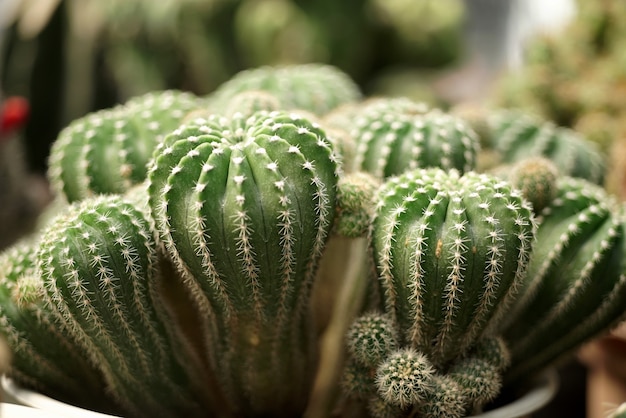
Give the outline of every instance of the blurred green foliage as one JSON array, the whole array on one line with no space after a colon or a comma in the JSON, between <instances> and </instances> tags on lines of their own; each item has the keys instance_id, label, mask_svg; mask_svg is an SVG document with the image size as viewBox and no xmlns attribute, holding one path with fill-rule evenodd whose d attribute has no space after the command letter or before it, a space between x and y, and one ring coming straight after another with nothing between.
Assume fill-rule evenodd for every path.
<instances>
[{"instance_id":1,"label":"blurred green foliage","mask_svg":"<svg viewBox=\"0 0 626 418\"><path fill-rule=\"evenodd\" d=\"M391 68L439 68L452 63L460 56L463 2L459 0L160 0L53 0L39 1L17 0L22 3L7 33L0 63L0 86L9 93L24 95L30 99L33 109L31 124L26 133L26 144L32 166L43 169L50 144L60 129L72 120L87 113L153 90L180 89L202 95L209 93L234 74L244 69L266 65L318 62L331 64L345 71L367 92L370 86L380 86L376 77Z\"/></svg>"}]
</instances>

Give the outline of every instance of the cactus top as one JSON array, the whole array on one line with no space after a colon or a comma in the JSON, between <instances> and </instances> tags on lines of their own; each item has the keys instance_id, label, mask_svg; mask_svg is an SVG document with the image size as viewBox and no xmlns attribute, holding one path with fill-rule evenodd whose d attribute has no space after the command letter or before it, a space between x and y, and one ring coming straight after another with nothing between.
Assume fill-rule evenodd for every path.
<instances>
[{"instance_id":1,"label":"cactus top","mask_svg":"<svg viewBox=\"0 0 626 418\"><path fill-rule=\"evenodd\" d=\"M236 94L250 90L262 90L273 94L279 99L283 109L303 109L319 115L323 115L339 105L361 99L361 93L355 82L346 74L337 68L329 65L317 64L301 64L276 67L262 67L245 70L237 74L219 87L210 97L217 113L222 113L221 108Z\"/></svg>"},{"instance_id":2,"label":"cactus top","mask_svg":"<svg viewBox=\"0 0 626 418\"><path fill-rule=\"evenodd\" d=\"M523 277L531 250L531 243L534 233L534 220L528 203L506 182L487 175L471 172L461 176L455 170L448 173L440 169L419 169L389 179L379 190L379 204L372 230L372 243L387 310L393 317L398 325L405 343L429 353L435 363L445 363L464 351L493 326L512 297L513 290Z\"/></svg>"}]
</instances>

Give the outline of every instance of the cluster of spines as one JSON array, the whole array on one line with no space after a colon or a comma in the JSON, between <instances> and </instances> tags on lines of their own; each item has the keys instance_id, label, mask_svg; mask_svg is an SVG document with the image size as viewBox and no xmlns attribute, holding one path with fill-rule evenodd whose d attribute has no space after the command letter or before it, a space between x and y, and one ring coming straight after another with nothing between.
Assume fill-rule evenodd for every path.
<instances>
[{"instance_id":1,"label":"cluster of spines","mask_svg":"<svg viewBox=\"0 0 626 418\"><path fill-rule=\"evenodd\" d=\"M435 364L445 364L471 346L481 337L491 333L513 298L514 290L523 278L530 254L535 225L530 207L517 191L512 189L508 183L484 174L468 173L462 176L455 172L448 173L438 169L420 169L389 179L379 190L378 207L372 228L371 239L386 309L400 328L402 341L427 353Z\"/></svg>"},{"instance_id":2,"label":"cluster of spines","mask_svg":"<svg viewBox=\"0 0 626 418\"><path fill-rule=\"evenodd\" d=\"M107 385L107 390L126 411L134 416L179 416L182 411L190 416L199 416L208 408L200 389L199 367L189 363L189 358L177 343L172 341L173 332L167 329L168 322L159 293L159 278L156 247L149 224L143 213L119 196L105 196L83 200L73 205L51 222L42 235L37 255L37 266L43 279L44 297L47 307L103 375Z\"/></svg>"},{"instance_id":3,"label":"cluster of spines","mask_svg":"<svg viewBox=\"0 0 626 418\"><path fill-rule=\"evenodd\" d=\"M350 134L356 141L356 150L353 164L355 169L369 172L381 179L400 174L405 171L418 168L437 167L448 170L453 169L463 172L471 171L475 168L477 155L479 148L479 139L470 126L458 117L436 110L423 113L419 112L419 104L415 102L413 108L403 101L398 103L398 99L383 100L379 99L367 105L353 116Z\"/></svg>"},{"instance_id":4,"label":"cluster of spines","mask_svg":"<svg viewBox=\"0 0 626 418\"><path fill-rule=\"evenodd\" d=\"M309 333L312 325L307 313L309 295L319 259L333 224L339 165L335 154L320 128L298 115L284 112L257 112L238 129L232 131L230 119L215 117L182 126L167 137L156 152L149 176L150 203L162 241L184 277L185 283L202 312L208 359L235 407L247 412L285 414L292 408L301 408L305 398L313 353ZM289 381L290 385L275 387L274 381Z\"/></svg>"},{"instance_id":5,"label":"cluster of spines","mask_svg":"<svg viewBox=\"0 0 626 418\"><path fill-rule=\"evenodd\" d=\"M371 312L359 317L354 321L346 336L348 359L343 376L343 387L347 395L364 403L373 418L398 418L412 416L435 418L449 418L465 416L468 411L478 410L498 395L502 382L502 372L507 364L508 350L499 337L486 338L446 367L436 367L427 355L413 348L400 345L395 324L387 314Z\"/></svg>"},{"instance_id":6,"label":"cluster of spines","mask_svg":"<svg viewBox=\"0 0 626 418\"><path fill-rule=\"evenodd\" d=\"M531 256L527 279L520 288L520 295L505 326L504 337L511 342L512 354L512 366L509 374L511 379L519 378L521 373L539 370L584 342L605 331L623 316L623 307L626 302L626 268L624 264L625 250L623 242L626 231L624 207L619 205L599 187L584 180L565 177L560 179L557 195L552 204L542 211L535 246L536 256Z\"/></svg>"},{"instance_id":7,"label":"cluster of spines","mask_svg":"<svg viewBox=\"0 0 626 418\"><path fill-rule=\"evenodd\" d=\"M519 111L508 110L497 112L489 118L489 124L494 147L502 157L503 162L508 163L534 157L544 157L552 161L562 175L584 178L592 182L600 184L604 179L606 168L606 159L596 144L588 140L582 135L571 129L557 126L553 123Z\"/></svg>"},{"instance_id":8,"label":"cluster of spines","mask_svg":"<svg viewBox=\"0 0 626 418\"><path fill-rule=\"evenodd\" d=\"M124 104L88 114L74 121L61 131L51 150L48 175L56 192L70 202L76 201L99 194L111 194L122 193L132 186L146 179L147 166L153 151L164 135L176 128L186 113L200 105L200 100L191 94L170 90L162 92L155 92L133 98Z\"/></svg>"},{"instance_id":9,"label":"cluster of spines","mask_svg":"<svg viewBox=\"0 0 626 418\"><path fill-rule=\"evenodd\" d=\"M299 64L274 67L267 66L245 70L237 74L223 84L209 97L214 109L218 113L233 96L244 91L256 90L266 91L276 96L279 100L283 109L303 109L318 115L322 115L342 104L356 101L361 98L361 93L359 88L349 76L337 68L326 64Z\"/></svg>"}]
</instances>

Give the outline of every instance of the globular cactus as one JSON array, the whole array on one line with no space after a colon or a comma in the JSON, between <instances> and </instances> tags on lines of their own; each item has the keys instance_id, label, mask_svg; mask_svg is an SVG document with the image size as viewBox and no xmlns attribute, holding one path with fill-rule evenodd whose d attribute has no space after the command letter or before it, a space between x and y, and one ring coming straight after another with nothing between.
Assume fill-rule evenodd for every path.
<instances>
[{"instance_id":1,"label":"globular cactus","mask_svg":"<svg viewBox=\"0 0 626 418\"><path fill-rule=\"evenodd\" d=\"M183 276L184 283L198 306L201 317L208 361L233 407L245 415L297 416L302 413L310 387L315 360L315 346L312 340L314 325L308 311L310 295L318 263L333 225L338 175L336 156L321 130L306 119L284 112L259 112L249 118L241 129L233 131L227 121L216 118L183 126L168 136L156 151L149 176L150 205L162 240Z\"/></svg>"},{"instance_id":2,"label":"globular cactus","mask_svg":"<svg viewBox=\"0 0 626 418\"><path fill-rule=\"evenodd\" d=\"M517 162L511 168L508 178L512 185L520 190L522 194L529 202L532 206L535 214L539 214L545 207L549 206L556 195L557 181L559 177L559 173L555 164L546 158L540 157L534 157Z\"/></svg>"},{"instance_id":3,"label":"globular cactus","mask_svg":"<svg viewBox=\"0 0 626 418\"><path fill-rule=\"evenodd\" d=\"M510 184L488 175L471 172L461 176L456 171L446 172L440 169L419 169L390 179L379 189L379 204L372 228L371 240L384 301L384 309L399 327L401 344L425 352L436 366L447 364L464 353L481 339L493 335L496 326L514 297L514 290L521 282L525 274L535 228L533 215L528 204Z\"/></svg>"},{"instance_id":4,"label":"globular cactus","mask_svg":"<svg viewBox=\"0 0 626 418\"><path fill-rule=\"evenodd\" d=\"M544 157L552 161L562 175L584 178L592 182L600 184L604 179L606 168L606 159L596 144L590 141L572 129L557 126L552 123L529 114L511 110L497 112L489 118L489 123L492 134L493 146L500 154L504 163L511 163L534 157Z\"/></svg>"},{"instance_id":5,"label":"globular cactus","mask_svg":"<svg viewBox=\"0 0 626 418\"><path fill-rule=\"evenodd\" d=\"M37 254L39 271L43 279L44 297L53 316L76 342L103 376L107 384L107 391L130 416L138 417L204 416L212 411L213 405L204 392L205 378L201 362L193 363L194 356L186 348L166 311L160 292L161 278L159 273L157 248L145 213L118 196L102 196L75 203L51 222L43 232Z\"/></svg>"},{"instance_id":6,"label":"globular cactus","mask_svg":"<svg viewBox=\"0 0 626 418\"><path fill-rule=\"evenodd\" d=\"M437 110L419 114L419 104L415 104L411 108L410 103L400 102L396 99L388 101L378 100L367 106L353 119L353 125L350 134L356 141L356 148L353 166L355 170L366 171L381 179L400 174L405 171L418 168L437 167L448 170L453 169L464 172L474 169L479 148L479 139L473 130L461 119Z\"/></svg>"},{"instance_id":7,"label":"globular cactus","mask_svg":"<svg viewBox=\"0 0 626 418\"><path fill-rule=\"evenodd\" d=\"M354 238L366 235L376 206L375 201L375 197L377 189L380 185L380 181L371 175L365 172L356 172L345 175L338 181L338 193L337 218L334 231L338 235L351 238Z\"/></svg>"},{"instance_id":8,"label":"globular cactus","mask_svg":"<svg viewBox=\"0 0 626 418\"><path fill-rule=\"evenodd\" d=\"M37 241L21 241L0 255L0 332L5 338L13 356L8 374L18 384L63 401L93 409L113 411L111 399L106 396L106 385L102 376L85 355L80 347L54 319L50 312L45 308L43 282L37 273L35 255L37 248Z\"/></svg>"},{"instance_id":9,"label":"globular cactus","mask_svg":"<svg viewBox=\"0 0 626 418\"><path fill-rule=\"evenodd\" d=\"M217 113L221 113L233 96L242 92L253 90L269 92L278 98L283 109L300 109L312 112L317 115L323 115L338 106L359 100L361 96L360 89L350 77L337 68L326 64L310 64L287 65L275 67L265 66L245 70L237 74L217 88L208 98L211 104L211 109Z\"/></svg>"},{"instance_id":10,"label":"globular cactus","mask_svg":"<svg viewBox=\"0 0 626 418\"><path fill-rule=\"evenodd\" d=\"M77 201L93 195L122 193L134 185L146 180L147 166L154 149L166 134L175 129L189 111L201 106L201 99L189 93L169 90L161 92L155 92L132 98L125 104L91 113L74 121L62 131L52 146L50 154L48 176L55 191L69 202Z\"/></svg>"},{"instance_id":11,"label":"globular cactus","mask_svg":"<svg viewBox=\"0 0 626 418\"><path fill-rule=\"evenodd\" d=\"M529 262L528 273L522 285L516 302L505 323L503 335L511 349L512 363L507 379L514 380L540 370L590 339L607 330L623 316L626 299L626 250L625 244L626 228L625 208L618 204L599 187L582 179L564 177L559 180L556 196L552 202L540 215L534 250Z\"/></svg>"}]
</instances>

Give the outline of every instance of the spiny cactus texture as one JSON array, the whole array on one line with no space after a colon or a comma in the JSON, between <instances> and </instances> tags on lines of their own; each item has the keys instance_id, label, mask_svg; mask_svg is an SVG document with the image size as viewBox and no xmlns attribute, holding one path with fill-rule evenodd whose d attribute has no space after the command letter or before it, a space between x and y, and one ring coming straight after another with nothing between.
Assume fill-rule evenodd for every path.
<instances>
[{"instance_id":1,"label":"spiny cactus texture","mask_svg":"<svg viewBox=\"0 0 626 418\"><path fill-rule=\"evenodd\" d=\"M45 298L51 311L102 374L107 384L107 391L130 416L138 417L204 416L211 408L203 394L201 370L191 362L192 357L175 337L181 336L170 328L171 322L160 301L160 279L155 241L144 214L118 196L87 199L77 203L53 220L43 233L37 255L39 270L44 282Z\"/></svg>"},{"instance_id":2,"label":"spiny cactus texture","mask_svg":"<svg viewBox=\"0 0 626 418\"><path fill-rule=\"evenodd\" d=\"M61 132L52 147L49 160L49 177L56 192L71 202L80 200L92 195L121 193L146 178L147 170L146 166L152 155L153 150L166 134L177 127L186 113L202 105L200 99L191 94L177 91L152 92L130 99L127 103L112 108L94 112L74 121Z\"/></svg>"},{"instance_id":3,"label":"spiny cactus texture","mask_svg":"<svg viewBox=\"0 0 626 418\"><path fill-rule=\"evenodd\" d=\"M278 98L282 109L299 109L306 110L318 115L322 115L342 104L356 101L361 98L361 93L359 88L349 76L335 67L322 64L300 64L275 67L261 67L245 70L237 74L220 86L209 98L213 110L217 113L221 113L233 96L239 93L252 90L269 92Z\"/></svg>"},{"instance_id":4,"label":"spiny cactus texture","mask_svg":"<svg viewBox=\"0 0 626 418\"><path fill-rule=\"evenodd\" d=\"M92 366L80 347L54 319L45 306L43 282L37 273L35 254L37 247L35 242L19 242L0 255L0 332L5 338L12 353L11 367L8 375L21 385L38 391L63 401L96 409L104 409L107 402L105 382L99 372Z\"/></svg>"},{"instance_id":5,"label":"spiny cactus texture","mask_svg":"<svg viewBox=\"0 0 626 418\"><path fill-rule=\"evenodd\" d=\"M372 229L371 240L384 299L384 307L401 331L401 343L426 352L435 365L445 365L463 353L483 338L491 334L514 295L514 290L524 277L534 233L534 219L529 205L508 183L486 174L447 172L440 169L419 169L390 179L379 190L379 205Z\"/></svg>"},{"instance_id":6,"label":"spiny cactus texture","mask_svg":"<svg viewBox=\"0 0 626 418\"><path fill-rule=\"evenodd\" d=\"M406 170L431 167L439 167L447 170L454 169L463 172L472 170L475 166L479 143L479 139L472 129L461 119L437 110L424 113L415 111L420 108L418 103L411 106L397 100L384 101L379 100L367 106L354 117L350 133L357 143L354 161L354 169L369 172L381 179L400 174Z\"/></svg>"},{"instance_id":7,"label":"spiny cactus texture","mask_svg":"<svg viewBox=\"0 0 626 418\"><path fill-rule=\"evenodd\" d=\"M616 203L600 188L584 180L564 177L560 179L556 197L541 213L533 253L529 262L528 273L509 317L503 334L511 349L512 365L508 373L511 379L518 378L541 368L613 325L623 316L626 299L626 248L624 244L626 231L625 208Z\"/></svg>"},{"instance_id":8,"label":"spiny cactus texture","mask_svg":"<svg viewBox=\"0 0 626 418\"><path fill-rule=\"evenodd\" d=\"M544 157L552 161L562 175L583 178L599 184L603 182L606 169L605 157L600 151L597 145L571 129L557 126L527 113L512 110L496 112L488 121L492 131L491 137L494 142L493 146L501 154L503 163L510 163L534 157Z\"/></svg>"},{"instance_id":9,"label":"spiny cactus texture","mask_svg":"<svg viewBox=\"0 0 626 418\"><path fill-rule=\"evenodd\" d=\"M375 199L377 189L380 185L380 181L369 174L365 172L356 172L343 176L338 183L338 195L337 218L334 231L341 236L352 238L366 235L376 206Z\"/></svg>"},{"instance_id":10,"label":"spiny cactus texture","mask_svg":"<svg viewBox=\"0 0 626 418\"><path fill-rule=\"evenodd\" d=\"M307 310L313 280L318 262L333 224L338 176L338 166L335 155L323 132L307 120L284 112L259 112L248 119L241 129L233 131L223 118L181 127L166 138L155 154L155 159L149 175L150 204L163 242L184 276L184 282L199 307L203 322L207 358L233 408L245 415L293 416L301 413L306 401L314 364L315 349L312 339L313 323Z\"/></svg>"}]
</instances>

